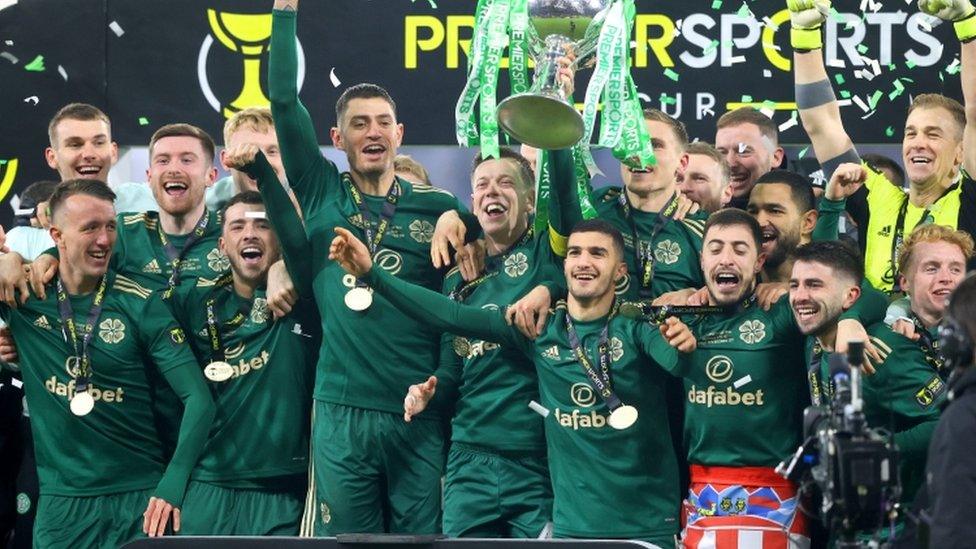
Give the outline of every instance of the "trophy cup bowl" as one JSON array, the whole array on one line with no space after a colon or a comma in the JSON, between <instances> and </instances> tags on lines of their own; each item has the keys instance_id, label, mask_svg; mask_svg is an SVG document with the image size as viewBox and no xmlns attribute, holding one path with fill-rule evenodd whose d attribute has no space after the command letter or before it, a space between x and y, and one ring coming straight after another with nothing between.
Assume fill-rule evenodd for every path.
<instances>
[{"instance_id":1,"label":"trophy cup bowl","mask_svg":"<svg viewBox=\"0 0 976 549\"><path fill-rule=\"evenodd\" d=\"M583 66L596 52L600 31L613 0L528 0L528 13L529 19L528 40L536 66L533 85L529 91L508 97L498 105L497 113L499 124L505 132L520 142L541 149L564 149L574 146L584 136L584 124L582 116L568 100L560 86L557 58L566 55L567 45L576 53L575 67Z\"/></svg>"}]
</instances>

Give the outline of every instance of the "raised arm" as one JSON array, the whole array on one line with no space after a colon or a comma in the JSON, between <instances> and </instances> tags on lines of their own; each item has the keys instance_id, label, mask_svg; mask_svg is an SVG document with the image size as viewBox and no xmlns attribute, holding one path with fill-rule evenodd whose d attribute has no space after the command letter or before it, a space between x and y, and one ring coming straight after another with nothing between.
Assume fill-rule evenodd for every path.
<instances>
[{"instance_id":1,"label":"raised arm","mask_svg":"<svg viewBox=\"0 0 976 549\"><path fill-rule=\"evenodd\" d=\"M552 251L559 257L565 257L568 237L573 227L583 219L581 206L575 183L575 169L571 149L547 151L548 165L544 168L549 170L550 181L549 240Z\"/></svg>"},{"instance_id":2,"label":"raised arm","mask_svg":"<svg viewBox=\"0 0 976 549\"><path fill-rule=\"evenodd\" d=\"M314 126L310 115L299 99L297 81L298 61L296 39L296 23L298 0L275 0L269 56L268 83L272 114L282 154L282 159L289 183L303 205L303 195L308 192L305 177L315 164L323 161Z\"/></svg>"},{"instance_id":3,"label":"raised arm","mask_svg":"<svg viewBox=\"0 0 976 549\"><path fill-rule=\"evenodd\" d=\"M339 263L343 269L365 282L376 292L385 297L399 310L437 331L447 332L528 350L532 344L514 328L508 326L500 312L461 304L441 294L396 278L380 268L375 268L367 247L345 228L336 227L336 235L330 246L329 258Z\"/></svg>"},{"instance_id":4,"label":"raised arm","mask_svg":"<svg viewBox=\"0 0 976 549\"><path fill-rule=\"evenodd\" d=\"M830 0L786 0L792 22L791 41L794 51L794 67L795 97L803 126L811 141L817 158L823 168L825 176L829 179L837 165L843 162L861 162L853 144L843 126L839 106L825 68L822 50L822 25L830 8Z\"/></svg>"},{"instance_id":5,"label":"raised arm","mask_svg":"<svg viewBox=\"0 0 976 549\"><path fill-rule=\"evenodd\" d=\"M961 83L964 99L966 122L963 141L964 167L969 174L976 174L976 39L976 10L969 0L919 0L918 5L922 12L954 23L955 32L961 43Z\"/></svg>"}]
</instances>

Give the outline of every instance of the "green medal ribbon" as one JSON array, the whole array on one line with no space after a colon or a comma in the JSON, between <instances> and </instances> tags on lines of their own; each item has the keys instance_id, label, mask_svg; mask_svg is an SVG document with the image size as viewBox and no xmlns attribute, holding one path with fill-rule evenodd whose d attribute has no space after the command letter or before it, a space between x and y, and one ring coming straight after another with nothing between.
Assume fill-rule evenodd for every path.
<instances>
[{"instance_id":1,"label":"green medal ribbon","mask_svg":"<svg viewBox=\"0 0 976 549\"><path fill-rule=\"evenodd\" d=\"M511 92L512 95L528 92L529 84L527 54L529 50L528 31L529 27L528 0L512 0L509 23L510 27L509 58L509 73Z\"/></svg>"},{"instance_id":2,"label":"green medal ribbon","mask_svg":"<svg viewBox=\"0 0 976 549\"><path fill-rule=\"evenodd\" d=\"M539 150L538 153L536 169L536 187L535 191L536 201L536 211L533 226L536 234L547 234L547 229L549 222L549 202L551 186L551 176L549 168L549 151L545 150Z\"/></svg>"},{"instance_id":3,"label":"green medal ribbon","mask_svg":"<svg viewBox=\"0 0 976 549\"><path fill-rule=\"evenodd\" d=\"M481 82L482 66L485 55L484 49L485 33L478 30L483 28L482 23L494 0L479 0L476 11L475 31L470 50L467 80L456 106L456 136L460 146L475 146L478 142L478 130L474 114L474 109L481 91Z\"/></svg>"}]
</instances>

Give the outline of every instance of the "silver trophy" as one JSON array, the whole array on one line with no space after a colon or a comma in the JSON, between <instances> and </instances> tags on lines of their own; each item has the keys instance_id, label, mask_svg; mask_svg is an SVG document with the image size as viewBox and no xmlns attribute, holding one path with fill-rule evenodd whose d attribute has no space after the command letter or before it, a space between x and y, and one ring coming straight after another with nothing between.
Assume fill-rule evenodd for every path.
<instances>
[{"instance_id":1,"label":"silver trophy","mask_svg":"<svg viewBox=\"0 0 976 549\"><path fill-rule=\"evenodd\" d=\"M498 105L497 113L500 126L511 136L520 142L541 149L562 149L574 146L584 135L584 119L565 96L559 81L557 59L566 54L566 46L571 45L576 54L575 67L586 66L596 53L600 32L613 0L528 0L528 42L535 65L534 82L529 91L506 98Z\"/></svg>"}]
</instances>

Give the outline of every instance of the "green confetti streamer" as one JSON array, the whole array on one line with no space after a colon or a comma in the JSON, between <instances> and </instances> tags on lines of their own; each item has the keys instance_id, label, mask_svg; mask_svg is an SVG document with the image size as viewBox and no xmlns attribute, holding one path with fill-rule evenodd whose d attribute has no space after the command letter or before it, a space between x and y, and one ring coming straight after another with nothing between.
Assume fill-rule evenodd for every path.
<instances>
[{"instance_id":1,"label":"green confetti streamer","mask_svg":"<svg viewBox=\"0 0 976 549\"><path fill-rule=\"evenodd\" d=\"M664 75L670 79L676 82L679 80L679 74L669 68L668 68L664 70Z\"/></svg>"},{"instance_id":2,"label":"green confetti streamer","mask_svg":"<svg viewBox=\"0 0 976 549\"><path fill-rule=\"evenodd\" d=\"M669 96L667 94L662 92L660 96L660 100L661 104L666 105L673 105L677 104L677 99Z\"/></svg>"},{"instance_id":3,"label":"green confetti streamer","mask_svg":"<svg viewBox=\"0 0 976 549\"><path fill-rule=\"evenodd\" d=\"M839 74L835 74L835 80L838 85L842 85L846 82L842 74L838 73Z\"/></svg>"},{"instance_id":4,"label":"green confetti streamer","mask_svg":"<svg viewBox=\"0 0 976 549\"><path fill-rule=\"evenodd\" d=\"M741 98L741 102L746 103L752 103L754 98L750 95L743 95Z\"/></svg>"},{"instance_id":5,"label":"green confetti streamer","mask_svg":"<svg viewBox=\"0 0 976 549\"><path fill-rule=\"evenodd\" d=\"M765 109L775 110L776 104L777 103L771 100L766 100L762 102L762 107Z\"/></svg>"},{"instance_id":6,"label":"green confetti streamer","mask_svg":"<svg viewBox=\"0 0 976 549\"><path fill-rule=\"evenodd\" d=\"M4 165L7 164L8 160L6 159L0 159L0 165Z\"/></svg>"},{"instance_id":7,"label":"green confetti streamer","mask_svg":"<svg viewBox=\"0 0 976 549\"><path fill-rule=\"evenodd\" d=\"M25 70L35 72L41 72L45 70L44 59L43 55L38 55L28 64L24 66Z\"/></svg>"},{"instance_id":8,"label":"green confetti streamer","mask_svg":"<svg viewBox=\"0 0 976 549\"><path fill-rule=\"evenodd\" d=\"M878 103L883 96L883 91L877 90L869 99L869 107L873 110L875 109Z\"/></svg>"},{"instance_id":9,"label":"green confetti streamer","mask_svg":"<svg viewBox=\"0 0 976 549\"><path fill-rule=\"evenodd\" d=\"M843 99L849 99L851 98L851 94L849 91L845 90L840 90L840 95L841 95Z\"/></svg>"},{"instance_id":10,"label":"green confetti streamer","mask_svg":"<svg viewBox=\"0 0 976 549\"><path fill-rule=\"evenodd\" d=\"M798 156L799 158L803 158L805 156L809 149L809 147L804 147L798 154Z\"/></svg>"},{"instance_id":11,"label":"green confetti streamer","mask_svg":"<svg viewBox=\"0 0 976 549\"><path fill-rule=\"evenodd\" d=\"M906 67L909 69L914 69L917 65L916 63L910 60L906 61Z\"/></svg>"},{"instance_id":12,"label":"green confetti streamer","mask_svg":"<svg viewBox=\"0 0 976 549\"><path fill-rule=\"evenodd\" d=\"M951 66L947 67L946 72L952 75L958 74L960 72L961 68L961 64L956 64L955 66Z\"/></svg>"},{"instance_id":13,"label":"green confetti streamer","mask_svg":"<svg viewBox=\"0 0 976 549\"><path fill-rule=\"evenodd\" d=\"M892 137L894 134L894 128L890 126L888 126L885 131L886 136L888 137Z\"/></svg>"},{"instance_id":14,"label":"green confetti streamer","mask_svg":"<svg viewBox=\"0 0 976 549\"><path fill-rule=\"evenodd\" d=\"M752 12L746 3L743 3L737 12L737 16L744 18L748 18L752 16Z\"/></svg>"},{"instance_id":15,"label":"green confetti streamer","mask_svg":"<svg viewBox=\"0 0 976 549\"><path fill-rule=\"evenodd\" d=\"M717 10L721 9L723 1L724 0L713 0L712 4L711 6L713 10Z\"/></svg>"},{"instance_id":16,"label":"green confetti streamer","mask_svg":"<svg viewBox=\"0 0 976 549\"><path fill-rule=\"evenodd\" d=\"M145 126L149 125L149 121L148 118L144 117L140 117L138 120L139 125L141 126Z\"/></svg>"},{"instance_id":17,"label":"green confetti streamer","mask_svg":"<svg viewBox=\"0 0 976 549\"><path fill-rule=\"evenodd\" d=\"M705 48L703 50L703 54L708 54L715 50L720 43L718 40L713 39L709 45Z\"/></svg>"},{"instance_id":18,"label":"green confetti streamer","mask_svg":"<svg viewBox=\"0 0 976 549\"><path fill-rule=\"evenodd\" d=\"M868 49L868 47L867 46L863 44L859 44L856 49L863 55L867 53Z\"/></svg>"}]
</instances>

